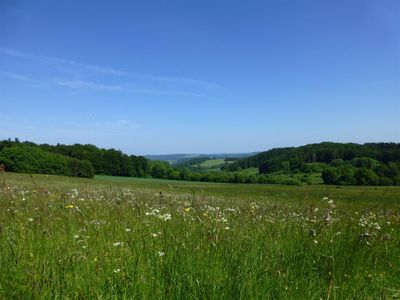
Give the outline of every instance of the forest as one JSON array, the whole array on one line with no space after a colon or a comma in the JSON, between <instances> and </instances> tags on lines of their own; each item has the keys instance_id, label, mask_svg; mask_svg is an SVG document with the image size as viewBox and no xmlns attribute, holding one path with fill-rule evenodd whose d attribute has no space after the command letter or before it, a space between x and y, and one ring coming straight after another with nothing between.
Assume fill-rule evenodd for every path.
<instances>
[{"instance_id":1,"label":"forest","mask_svg":"<svg viewBox=\"0 0 400 300\"><path fill-rule=\"evenodd\" d=\"M4 165L6 171L25 173L35 173L72 176L92 178L96 175L103 175L137 177L148 177L165 179L210 182L239 183L263 183L297 185L318 183L315 178L319 179L321 183L336 185L400 185L400 143L370 143L364 144L346 143L348 144L327 142L316 144L311 144L299 147L279 148L272 149L249 157L231 159L227 158L217 169L200 168L199 164L209 160L209 157L195 158L184 163L173 166L163 161L150 160L142 156L128 155L116 149L104 149L88 144L62 145L37 144L32 142L7 139L0 142L0 164Z\"/></svg>"}]
</instances>

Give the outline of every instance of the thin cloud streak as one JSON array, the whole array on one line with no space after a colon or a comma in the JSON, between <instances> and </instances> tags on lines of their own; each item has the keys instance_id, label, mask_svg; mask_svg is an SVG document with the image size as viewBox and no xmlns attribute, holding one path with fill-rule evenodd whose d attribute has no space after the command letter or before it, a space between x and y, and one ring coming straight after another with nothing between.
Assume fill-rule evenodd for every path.
<instances>
[{"instance_id":1,"label":"thin cloud streak","mask_svg":"<svg viewBox=\"0 0 400 300\"><path fill-rule=\"evenodd\" d=\"M200 86L205 88L210 89L220 88L221 86L217 84L211 83L205 81L193 79L175 77L157 76L146 75L138 74L134 74L133 76L146 79L151 80L169 83L180 84L185 84L189 85Z\"/></svg>"},{"instance_id":2,"label":"thin cloud streak","mask_svg":"<svg viewBox=\"0 0 400 300\"><path fill-rule=\"evenodd\" d=\"M105 85L87 81L75 80L71 81L59 81L55 83L58 85L63 86L76 90L80 90L89 89L93 90L112 91L118 91L122 90L121 86L117 86Z\"/></svg>"},{"instance_id":3,"label":"thin cloud streak","mask_svg":"<svg viewBox=\"0 0 400 300\"><path fill-rule=\"evenodd\" d=\"M77 68L80 68L101 74L105 74L117 76L127 75L128 73L124 71L108 68L80 63L72 60L64 59L53 57L24 53L16 50L10 49L0 48L0 53L4 55L35 61L51 65L65 65Z\"/></svg>"},{"instance_id":4,"label":"thin cloud streak","mask_svg":"<svg viewBox=\"0 0 400 300\"><path fill-rule=\"evenodd\" d=\"M6 55L12 57L38 62L49 65L56 66L67 66L93 72L97 74L117 76L122 76L142 79L144 80L155 81L173 84L179 84L195 86L207 89L211 89L220 88L221 86L217 84L195 79L177 77L148 75L144 74L132 73L116 69L86 64L66 59L27 53L12 49L2 48L0 46L0 54Z\"/></svg>"},{"instance_id":5,"label":"thin cloud streak","mask_svg":"<svg viewBox=\"0 0 400 300\"><path fill-rule=\"evenodd\" d=\"M205 98L209 96L202 94L194 93L169 90L151 89L130 89L129 87L125 87L110 85L106 85L100 84L93 82L77 80L72 80L70 81L57 81L56 84L62 86L67 87L73 90L86 90L109 91L123 91L142 94L155 95L162 95L183 96L187 96L199 98Z\"/></svg>"},{"instance_id":6,"label":"thin cloud streak","mask_svg":"<svg viewBox=\"0 0 400 300\"><path fill-rule=\"evenodd\" d=\"M145 94L163 95L182 96L190 96L200 98L204 98L208 97L208 96L204 94L200 94L188 92L183 92L167 90L149 89L135 89L131 92Z\"/></svg>"},{"instance_id":7,"label":"thin cloud streak","mask_svg":"<svg viewBox=\"0 0 400 300\"><path fill-rule=\"evenodd\" d=\"M6 72L0 72L0 75L4 77L10 78L15 80L24 81L32 81L32 78L29 78L29 77L18 74Z\"/></svg>"}]
</instances>

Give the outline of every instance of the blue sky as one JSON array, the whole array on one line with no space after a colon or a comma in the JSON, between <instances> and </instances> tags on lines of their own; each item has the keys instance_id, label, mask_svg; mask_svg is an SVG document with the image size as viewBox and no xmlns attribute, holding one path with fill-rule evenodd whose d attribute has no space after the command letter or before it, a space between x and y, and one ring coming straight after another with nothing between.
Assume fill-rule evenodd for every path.
<instances>
[{"instance_id":1,"label":"blue sky","mask_svg":"<svg viewBox=\"0 0 400 300\"><path fill-rule=\"evenodd\" d=\"M294 1L56 1L3 0L0 4L0 138L17 137L23 140L52 143L90 143L103 147L112 147L134 154L237 152L258 151L281 146L293 146L322 141L355 142L400 141L400 0Z\"/></svg>"}]
</instances>

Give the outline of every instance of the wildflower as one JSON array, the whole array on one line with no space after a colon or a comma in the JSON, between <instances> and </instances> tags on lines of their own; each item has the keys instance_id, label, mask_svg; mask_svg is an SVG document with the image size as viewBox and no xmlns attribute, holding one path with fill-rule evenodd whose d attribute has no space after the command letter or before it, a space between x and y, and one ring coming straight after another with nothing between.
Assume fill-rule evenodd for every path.
<instances>
[{"instance_id":1,"label":"wildflower","mask_svg":"<svg viewBox=\"0 0 400 300\"><path fill-rule=\"evenodd\" d=\"M119 268L117 268L113 270L114 273L118 273L122 270Z\"/></svg>"},{"instance_id":2,"label":"wildflower","mask_svg":"<svg viewBox=\"0 0 400 300\"><path fill-rule=\"evenodd\" d=\"M79 235L74 235L74 238L77 239L79 238Z\"/></svg>"},{"instance_id":3,"label":"wildflower","mask_svg":"<svg viewBox=\"0 0 400 300\"><path fill-rule=\"evenodd\" d=\"M79 191L76 189L72 189L70 193L68 194L72 197L70 198L74 198L78 196L79 195Z\"/></svg>"},{"instance_id":4,"label":"wildflower","mask_svg":"<svg viewBox=\"0 0 400 300\"><path fill-rule=\"evenodd\" d=\"M313 240L314 244L318 244L318 241L317 240Z\"/></svg>"},{"instance_id":5,"label":"wildflower","mask_svg":"<svg viewBox=\"0 0 400 300\"><path fill-rule=\"evenodd\" d=\"M158 250L158 255L161 257L165 255L165 252L159 251Z\"/></svg>"},{"instance_id":6,"label":"wildflower","mask_svg":"<svg viewBox=\"0 0 400 300\"><path fill-rule=\"evenodd\" d=\"M125 231L127 232L131 232L131 229L130 228L126 228Z\"/></svg>"},{"instance_id":7,"label":"wildflower","mask_svg":"<svg viewBox=\"0 0 400 300\"><path fill-rule=\"evenodd\" d=\"M191 208L189 207L188 207L183 210L186 212L190 212Z\"/></svg>"},{"instance_id":8,"label":"wildflower","mask_svg":"<svg viewBox=\"0 0 400 300\"><path fill-rule=\"evenodd\" d=\"M28 221L31 222L33 221L33 218L28 218Z\"/></svg>"},{"instance_id":9,"label":"wildflower","mask_svg":"<svg viewBox=\"0 0 400 300\"><path fill-rule=\"evenodd\" d=\"M158 218L164 221L170 220L171 218L171 214L167 213L166 214L158 215Z\"/></svg>"},{"instance_id":10,"label":"wildflower","mask_svg":"<svg viewBox=\"0 0 400 300\"><path fill-rule=\"evenodd\" d=\"M145 215L148 216L154 216L160 213L160 210L158 209L154 209L150 212L146 212Z\"/></svg>"},{"instance_id":11,"label":"wildflower","mask_svg":"<svg viewBox=\"0 0 400 300\"><path fill-rule=\"evenodd\" d=\"M254 202L250 204L251 212L254 213L255 213L255 211L259 209L259 205L258 207L257 203Z\"/></svg>"},{"instance_id":12,"label":"wildflower","mask_svg":"<svg viewBox=\"0 0 400 300\"><path fill-rule=\"evenodd\" d=\"M66 205L65 208L70 209L71 209L75 206L72 204L68 204L70 205Z\"/></svg>"},{"instance_id":13,"label":"wildflower","mask_svg":"<svg viewBox=\"0 0 400 300\"><path fill-rule=\"evenodd\" d=\"M368 232L366 232L360 235L361 238L362 236L362 238L371 236L372 235Z\"/></svg>"},{"instance_id":14,"label":"wildflower","mask_svg":"<svg viewBox=\"0 0 400 300\"><path fill-rule=\"evenodd\" d=\"M227 230L230 230L230 227L226 227L223 229Z\"/></svg>"},{"instance_id":15,"label":"wildflower","mask_svg":"<svg viewBox=\"0 0 400 300\"><path fill-rule=\"evenodd\" d=\"M123 246L124 243L119 241L115 242L113 244L114 247L118 247Z\"/></svg>"}]
</instances>

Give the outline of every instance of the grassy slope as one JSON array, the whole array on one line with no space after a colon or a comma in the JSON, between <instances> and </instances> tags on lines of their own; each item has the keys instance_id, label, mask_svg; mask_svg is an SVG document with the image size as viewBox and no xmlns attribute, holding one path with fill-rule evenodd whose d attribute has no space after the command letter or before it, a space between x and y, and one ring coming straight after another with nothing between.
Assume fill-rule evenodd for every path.
<instances>
[{"instance_id":1,"label":"grassy slope","mask_svg":"<svg viewBox=\"0 0 400 300\"><path fill-rule=\"evenodd\" d=\"M36 174L31 177L25 174L7 173L5 177L5 181L10 184L22 185L28 187L33 187L34 182L50 188L73 189L71 188L112 189L128 188L141 190L141 191L170 193L170 192L195 194L197 196L203 195L210 196L220 196L232 199L245 200L252 201L257 200L292 201L296 202L300 201L304 201L308 203L320 202L321 198L326 196L331 197L340 202L376 205L385 205L395 203L400 205L400 187L393 186L389 187L353 186L335 186L325 185L297 186L258 184L238 184L216 183L182 181L146 178L119 177L109 176L98 176L94 179L88 179L69 177L41 175Z\"/></svg>"},{"instance_id":2,"label":"grassy slope","mask_svg":"<svg viewBox=\"0 0 400 300\"><path fill-rule=\"evenodd\" d=\"M297 186L258 184L235 184L217 183L195 182L169 180L146 178L112 177L114 176L97 176L93 183L102 185L105 184L127 186L165 192L171 191L180 192L193 192L197 195L204 194L210 196L214 195L250 201L257 200L294 201L308 201L312 203L315 201L319 202L321 198L326 196L333 197L337 201L362 202L370 201L375 205L396 202L400 199L400 187L392 186L394 187L346 186L315 185L307 186Z\"/></svg>"},{"instance_id":3,"label":"grassy slope","mask_svg":"<svg viewBox=\"0 0 400 300\"><path fill-rule=\"evenodd\" d=\"M281 174L281 172L274 173L270 173L269 176L274 177L280 178L290 179L295 179L301 182L301 178L308 175L311 180L312 184L320 184L324 182L321 177L321 173L315 173L309 174L305 173L289 174ZM220 171L220 167L225 163L226 163L224 159L210 159L198 165L194 165L194 167L200 167L206 171ZM249 174L259 174L258 168L253 167L248 168L241 171ZM306 184L304 181L300 184ZM227 163L233 163L232 161Z\"/></svg>"},{"instance_id":4,"label":"grassy slope","mask_svg":"<svg viewBox=\"0 0 400 300\"><path fill-rule=\"evenodd\" d=\"M13 174L8 173L0 178L0 298L8 299L17 298L141 298L230 299L234 298L259 299L314 299L395 298L400 295L400 187L361 187L250 185L199 183L148 179L101 177L92 180L54 176ZM333 203L320 199L325 196L335 199Z\"/></svg>"},{"instance_id":5,"label":"grassy slope","mask_svg":"<svg viewBox=\"0 0 400 300\"><path fill-rule=\"evenodd\" d=\"M225 160L223 159L213 159L205 161L199 165L202 167L205 168L214 168L218 167L223 164L224 164Z\"/></svg>"}]
</instances>

